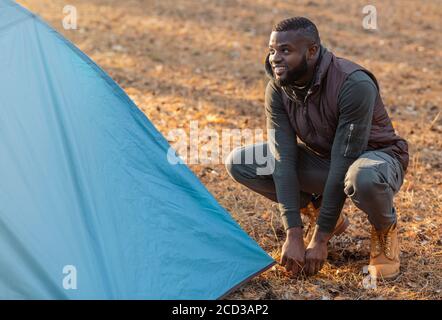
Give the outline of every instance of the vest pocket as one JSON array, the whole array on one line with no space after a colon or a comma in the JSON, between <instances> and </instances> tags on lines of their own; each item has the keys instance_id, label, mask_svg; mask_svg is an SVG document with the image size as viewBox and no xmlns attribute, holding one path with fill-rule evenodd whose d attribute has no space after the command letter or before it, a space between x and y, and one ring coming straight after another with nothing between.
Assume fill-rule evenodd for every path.
<instances>
[{"instance_id":1,"label":"vest pocket","mask_svg":"<svg viewBox=\"0 0 442 320\"><path fill-rule=\"evenodd\" d=\"M342 153L344 157L351 158L358 158L362 154L365 149L365 143L364 139L366 126L354 123L350 123L346 129L346 135L343 140L342 147Z\"/></svg>"}]
</instances>

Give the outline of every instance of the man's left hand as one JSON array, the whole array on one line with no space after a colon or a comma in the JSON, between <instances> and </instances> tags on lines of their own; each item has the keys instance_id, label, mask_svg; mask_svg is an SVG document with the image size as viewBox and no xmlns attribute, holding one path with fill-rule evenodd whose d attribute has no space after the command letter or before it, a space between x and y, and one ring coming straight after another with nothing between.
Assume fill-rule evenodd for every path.
<instances>
[{"instance_id":1,"label":"man's left hand","mask_svg":"<svg viewBox=\"0 0 442 320\"><path fill-rule=\"evenodd\" d=\"M314 275L320 271L326 261L328 252L327 247L328 241L331 235L320 232L317 227L311 240L306 250L305 257L305 265L304 269L307 275Z\"/></svg>"}]
</instances>

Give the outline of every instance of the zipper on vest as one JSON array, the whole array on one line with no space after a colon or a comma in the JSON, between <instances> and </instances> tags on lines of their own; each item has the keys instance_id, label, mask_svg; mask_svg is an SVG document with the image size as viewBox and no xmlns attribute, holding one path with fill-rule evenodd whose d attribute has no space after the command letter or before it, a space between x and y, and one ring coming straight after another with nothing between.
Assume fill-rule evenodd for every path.
<instances>
[{"instance_id":1,"label":"zipper on vest","mask_svg":"<svg viewBox=\"0 0 442 320\"><path fill-rule=\"evenodd\" d=\"M306 104L307 99L309 96L310 94L311 96L312 91L313 90L309 89L304 99L304 104Z\"/></svg>"},{"instance_id":2,"label":"zipper on vest","mask_svg":"<svg viewBox=\"0 0 442 320\"><path fill-rule=\"evenodd\" d=\"M354 124L353 123L351 124L350 125L348 137L346 148L344 154L345 157L347 154L348 148L351 140L352 132L354 128Z\"/></svg>"},{"instance_id":3,"label":"zipper on vest","mask_svg":"<svg viewBox=\"0 0 442 320\"><path fill-rule=\"evenodd\" d=\"M309 89L304 99L303 108L303 114L306 115L307 115L307 99L312 92L312 91L313 90Z\"/></svg>"}]
</instances>

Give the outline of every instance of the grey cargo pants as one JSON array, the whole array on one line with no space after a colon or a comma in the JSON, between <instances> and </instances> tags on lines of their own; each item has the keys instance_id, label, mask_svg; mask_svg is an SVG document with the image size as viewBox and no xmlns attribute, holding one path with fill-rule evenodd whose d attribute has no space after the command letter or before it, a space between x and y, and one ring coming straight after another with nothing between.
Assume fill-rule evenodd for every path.
<instances>
[{"instance_id":1,"label":"grey cargo pants","mask_svg":"<svg viewBox=\"0 0 442 320\"><path fill-rule=\"evenodd\" d=\"M396 222L397 217L393 204L393 197L399 190L403 182L404 173L400 162L383 151L367 151L360 156L349 168L345 177L344 186L344 192L351 199L355 206L367 214L370 222L377 230L384 230ZM269 153L265 142L234 149L226 159L226 168L229 174L235 181L264 196L273 201L277 202L275 187L271 173L261 172L265 166L261 161L255 161L254 155L257 154L254 149L261 148L258 152L266 157ZM297 172L301 191L301 199L300 208L307 206L314 196L322 194L327 178L331 161L320 157L299 143ZM244 160L248 152L248 159L254 159L247 164ZM260 174L256 173L258 168L262 168Z\"/></svg>"}]
</instances>

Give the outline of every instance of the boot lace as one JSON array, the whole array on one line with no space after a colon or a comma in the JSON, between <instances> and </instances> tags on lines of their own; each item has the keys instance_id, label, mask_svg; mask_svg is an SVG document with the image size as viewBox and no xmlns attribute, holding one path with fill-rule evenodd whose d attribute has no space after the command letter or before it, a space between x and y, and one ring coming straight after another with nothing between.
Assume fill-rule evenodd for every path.
<instances>
[{"instance_id":1,"label":"boot lace","mask_svg":"<svg viewBox=\"0 0 442 320\"><path fill-rule=\"evenodd\" d=\"M371 237L372 239L372 243L373 249L372 247L373 256L376 256L375 257L379 255L383 252L386 256L387 258L392 259L393 259L392 248L392 228L386 232L378 232L373 228Z\"/></svg>"}]
</instances>

